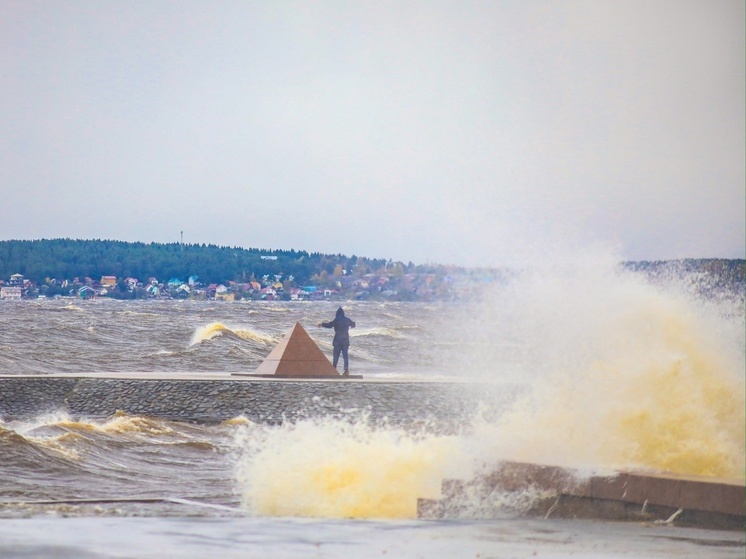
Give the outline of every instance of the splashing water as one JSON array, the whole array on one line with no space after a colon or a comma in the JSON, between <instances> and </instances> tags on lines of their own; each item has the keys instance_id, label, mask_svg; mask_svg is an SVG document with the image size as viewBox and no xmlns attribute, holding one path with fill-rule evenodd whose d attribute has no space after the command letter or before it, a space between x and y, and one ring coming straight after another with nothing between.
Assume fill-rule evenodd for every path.
<instances>
[{"instance_id":1,"label":"splashing water","mask_svg":"<svg viewBox=\"0 0 746 559\"><path fill-rule=\"evenodd\" d=\"M461 474L469 469L468 462L460 460L462 440L454 436L438 436L421 432L414 434L395 428L375 428L364 416L355 421L325 417L267 429L260 433L255 428L243 432L239 443L246 452L238 467L238 479L243 488L244 505L258 514L273 516L300 516L346 518L412 518L416 516L417 497L438 497L443 476Z\"/></svg>"},{"instance_id":2,"label":"splashing water","mask_svg":"<svg viewBox=\"0 0 746 559\"><path fill-rule=\"evenodd\" d=\"M535 379L530 394L505 415L494 429L495 452L519 459L569 466L658 470L686 474L743 478L745 428L743 315L733 320L715 303L693 299L689 294L670 285L665 289L652 286L641 277L609 267L598 269L580 268L552 277L531 277L510 291L510 300L529 308L535 330L525 329L521 333L536 358L526 361ZM501 306L516 324L514 313L519 309L503 298Z\"/></svg>"},{"instance_id":3,"label":"splashing water","mask_svg":"<svg viewBox=\"0 0 746 559\"><path fill-rule=\"evenodd\" d=\"M734 315L732 300L704 301L673 285L653 285L639 275L620 270L614 262L603 260L524 272L499 287L483 305L467 309L462 327L473 343L461 363L454 363L454 371L477 370L493 379L527 383L529 390L495 422L475 419L470 433L454 436L408 432L390 427L373 427L367 421L327 418L265 428L247 427L239 444L244 452L237 471L245 506L262 515L374 518L414 518L417 498L438 497L443 477L469 478L483 465L509 459L580 468L585 470L638 469L686 474L743 478L746 431L744 392L744 337L742 305Z\"/></svg>"}]
</instances>

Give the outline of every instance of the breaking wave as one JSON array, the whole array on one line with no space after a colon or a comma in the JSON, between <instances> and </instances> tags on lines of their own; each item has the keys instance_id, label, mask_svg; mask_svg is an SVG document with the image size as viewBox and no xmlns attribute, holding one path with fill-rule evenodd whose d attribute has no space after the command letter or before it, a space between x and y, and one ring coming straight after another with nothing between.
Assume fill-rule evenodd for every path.
<instances>
[{"instance_id":1,"label":"breaking wave","mask_svg":"<svg viewBox=\"0 0 746 559\"><path fill-rule=\"evenodd\" d=\"M391 328L379 327L375 327L373 328L357 328L350 330L350 337L377 336L392 338L406 338L403 334L396 330Z\"/></svg>"},{"instance_id":2,"label":"breaking wave","mask_svg":"<svg viewBox=\"0 0 746 559\"><path fill-rule=\"evenodd\" d=\"M304 420L271 428L247 426L237 435L237 443L243 450L243 456L237 466L237 478L241 487L244 506L259 515L349 518L416 518L416 505L418 497L438 497L442 478L464 471L453 463L462 455L463 440L455 436L440 436L424 431L415 434L392 427L376 427L362 416L353 421L329 417Z\"/></svg>"},{"instance_id":3,"label":"breaking wave","mask_svg":"<svg viewBox=\"0 0 746 559\"><path fill-rule=\"evenodd\" d=\"M220 336L225 336L261 343L267 345L272 345L275 341L271 336L249 329L243 328L231 328L220 322L213 322L201 327L195 331L188 346L193 346Z\"/></svg>"}]
</instances>

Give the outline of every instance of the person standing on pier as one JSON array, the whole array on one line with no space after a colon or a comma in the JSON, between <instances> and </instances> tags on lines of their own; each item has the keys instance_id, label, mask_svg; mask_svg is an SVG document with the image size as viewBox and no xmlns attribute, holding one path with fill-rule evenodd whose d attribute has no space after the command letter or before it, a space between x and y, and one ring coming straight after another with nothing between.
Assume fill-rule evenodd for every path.
<instances>
[{"instance_id":1,"label":"person standing on pier","mask_svg":"<svg viewBox=\"0 0 746 559\"><path fill-rule=\"evenodd\" d=\"M342 307L339 307L334 320L327 322L322 322L318 324L319 327L334 328L335 333L333 340L333 365L336 370L339 359L340 353L342 354L344 367L343 376L349 376L349 361L348 357L349 339L349 329L356 326L355 322L346 316Z\"/></svg>"}]
</instances>

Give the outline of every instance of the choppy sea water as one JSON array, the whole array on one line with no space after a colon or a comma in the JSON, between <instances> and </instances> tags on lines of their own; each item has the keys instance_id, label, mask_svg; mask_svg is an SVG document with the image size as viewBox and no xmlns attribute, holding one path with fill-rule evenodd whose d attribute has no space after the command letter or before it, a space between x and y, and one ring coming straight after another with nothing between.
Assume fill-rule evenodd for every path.
<instances>
[{"instance_id":1,"label":"choppy sea water","mask_svg":"<svg viewBox=\"0 0 746 559\"><path fill-rule=\"evenodd\" d=\"M744 371L743 297L738 293L703 299L682 284L650 284L640 277L605 267L527 276L495 288L476 304L341 303L357 324L351 344L351 370L373 379L491 379L514 392L497 421L475 416L470 428L454 436L420 424L409 428L372 424L364 414L303 420L278 426L257 425L239 417L220 425L195 425L120 414L103 421L52 415L25 422L0 422L0 515L0 556L81 557L157 556L153 546L175 556L245 556L349 556L369 556L398 551L398 556L567 556L743 556L743 536L723 535L718 546L667 526L661 534L638 527L577 522L548 524L521 518L527 497L497 496L492 503L478 502L459 519L435 523L415 520L417 497L437 498L443 477L468 478L498 459L513 459L570 466L590 471L630 468L742 478L744 469ZM0 370L5 374L120 372L251 372L298 320L329 355L331 333L314 325L333 316L338 303L228 303L173 301L51 301L0 303ZM109 548L106 534L125 534ZM486 513L499 519L493 525L477 519ZM133 517L147 517L147 531Z\"/></svg>"}]
</instances>

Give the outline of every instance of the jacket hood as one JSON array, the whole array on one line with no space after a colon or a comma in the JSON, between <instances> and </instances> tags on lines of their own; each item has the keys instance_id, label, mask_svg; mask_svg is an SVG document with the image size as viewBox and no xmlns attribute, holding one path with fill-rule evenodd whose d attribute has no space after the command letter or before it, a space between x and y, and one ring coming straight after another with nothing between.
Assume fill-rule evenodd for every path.
<instances>
[{"instance_id":1,"label":"jacket hood","mask_svg":"<svg viewBox=\"0 0 746 559\"><path fill-rule=\"evenodd\" d=\"M344 316L344 309L343 311L342 307L339 307L336 312L336 317L339 318Z\"/></svg>"}]
</instances>

